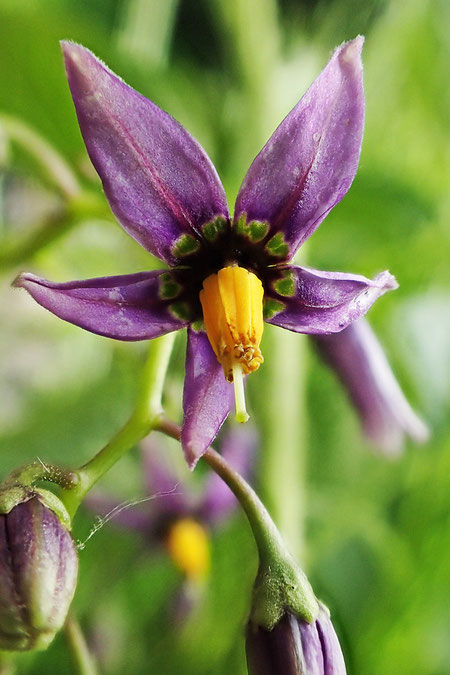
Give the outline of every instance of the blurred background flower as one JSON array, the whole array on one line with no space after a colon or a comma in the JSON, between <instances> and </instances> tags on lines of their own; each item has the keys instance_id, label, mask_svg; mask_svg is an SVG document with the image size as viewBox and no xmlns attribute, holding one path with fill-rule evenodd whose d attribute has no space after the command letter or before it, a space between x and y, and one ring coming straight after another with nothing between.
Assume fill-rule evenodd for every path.
<instances>
[{"instance_id":1,"label":"blurred background flower","mask_svg":"<svg viewBox=\"0 0 450 675\"><path fill-rule=\"evenodd\" d=\"M301 557L315 590L330 608L349 671L370 675L407 670L410 675L439 675L448 669L448 609L450 450L448 203L446 192L448 98L445 93L449 57L448 6L443 0L313 0L43 0L0 0L0 164L5 170L0 189L0 347L0 454L2 475L36 456L69 465L85 462L129 417L142 358L142 345L124 345L89 334L45 314L9 285L24 268L60 281L148 269L149 256L114 224L95 177L90 172L64 75L58 40L69 37L88 46L134 87L175 116L201 143L218 169L231 205L250 161L326 63L333 47L361 33L367 36L363 53L366 101L366 126L359 171L350 191L311 238L300 262L319 268L373 275L388 265L401 286L372 309L370 320L405 395L431 429L431 442L419 448L409 443L395 463L361 450L364 440L340 383L304 341L282 330L286 340L274 359L269 358L278 347L271 326L266 327L262 347L267 364L248 381L248 406L261 433L262 453L255 482L277 523L294 539L301 536L300 513L305 521L306 543ZM216 531L210 543L210 578L200 607L176 631L165 609L179 587L180 575L164 553L141 556L142 540L131 532L111 526L92 538L80 553L80 577L73 607L87 633L103 636L105 673L245 674L244 636L249 594L256 570L256 555L246 521L238 515ZM5 115L25 124L58 154L94 203L86 205L47 171L42 153L36 157L5 124ZM140 456L131 452L102 482L101 488L125 501L134 500L142 485ZM34 674L72 672L63 638L57 637L48 651L18 657L19 672ZM176 344L165 391L166 413L179 423L185 346L181 336ZM83 511L75 521L74 537L87 539L93 516ZM298 435L288 441L275 421L284 413ZM309 445L306 464L294 465L303 442ZM307 490L298 487L298 472L307 476ZM290 371L305 394L286 382ZM178 458L179 447L170 443L169 452ZM274 396L273 377L282 383Z\"/></svg>"}]
</instances>

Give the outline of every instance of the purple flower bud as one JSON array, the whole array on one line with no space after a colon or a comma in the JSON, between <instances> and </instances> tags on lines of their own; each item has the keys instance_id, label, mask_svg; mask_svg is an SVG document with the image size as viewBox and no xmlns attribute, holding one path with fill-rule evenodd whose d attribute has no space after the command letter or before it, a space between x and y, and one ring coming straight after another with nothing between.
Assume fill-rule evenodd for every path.
<instances>
[{"instance_id":1,"label":"purple flower bud","mask_svg":"<svg viewBox=\"0 0 450 675\"><path fill-rule=\"evenodd\" d=\"M29 500L19 503L8 514L0 514L0 650L25 650L46 648L65 621L69 606L73 597L77 581L78 559L74 541L55 513L44 505L37 496L32 496Z\"/></svg>"},{"instance_id":2,"label":"purple flower bud","mask_svg":"<svg viewBox=\"0 0 450 675\"><path fill-rule=\"evenodd\" d=\"M314 623L310 624L290 613L286 612L274 628L270 631L250 623L247 629L246 644L247 665L249 675L346 675L346 669L341 649L329 615L325 607L321 604L318 619Z\"/></svg>"}]
</instances>

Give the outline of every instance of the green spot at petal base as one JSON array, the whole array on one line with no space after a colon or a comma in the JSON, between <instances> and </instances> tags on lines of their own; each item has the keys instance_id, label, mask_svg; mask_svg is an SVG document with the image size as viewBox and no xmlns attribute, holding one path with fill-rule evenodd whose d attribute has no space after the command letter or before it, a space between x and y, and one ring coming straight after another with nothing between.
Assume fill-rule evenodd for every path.
<instances>
[{"instance_id":1,"label":"green spot at petal base","mask_svg":"<svg viewBox=\"0 0 450 675\"><path fill-rule=\"evenodd\" d=\"M265 320L269 320L284 310L286 307L285 303L270 297L265 297L263 305L263 315Z\"/></svg>"},{"instance_id":2,"label":"green spot at petal base","mask_svg":"<svg viewBox=\"0 0 450 675\"><path fill-rule=\"evenodd\" d=\"M282 275L282 277L275 281L274 280L273 286L274 290L280 295L284 297L291 297L295 295L296 289L296 285L294 276L291 271L285 270Z\"/></svg>"},{"instance_id":3,"label":"green spot at petal base","mask_svg":"<svg viewBox=\"0 0 450 675\"><path fill-rule=\"evenodd\" d=\"M181 302L176 302L169 305L169 310L174 317L180 320L185 321L189 321L191 318L191 312L190 307L187 302L179 301Z\"/></svg>"},{"instance_id":4,"label":"green spot at petal base","mask_svg":"<svg viewBox=\"0 0 450 675\"><path fill-rule=\"evenodd\" d=\"M176 240L172 248L172 252L175 257L180 258L185 257L194 253L198 251L200 247L200 242L196 238L191 235L187 234L183 234Z\"/></svg>"},{"instance_id":5,"label":"green spot at petal base","mask_svg":"<svg viewBox=\"0 0 450 675\"><path fill-rule=\"evenodd\" d=\"M265 246L265 249L273 256L279 258L284 258L288 257L290 249L284 238L283 232L278 232L269 240Z\"/></svg>"},{"instance_id":6,"label":"green spot at petal base","mask_svg":"<svg viewBox=\"0 0 450 675\"><path fill-rule=\"evenodd\" d=\"M197 321L192 322L191 327L196 333L203 331L205 331L204 322L202 319L195 320Z\"/></svg>"},{"instance_id":7,"label":"green spot at petal base","mask_svg":"<svg viewBox=\"0 0 450 675\"><path fill-rule=\"evenodd\" d=\"M238 234L247 238L254 243L262 241L269 231L270 226L268 222L254 220L247 222L246 219L246 215L244 212L234 224L234 229Z\"/></svg>"},{"instance_id":8,"label":"green spot at petal base","mask_svg":"<svg viewBox=\"0 0 450 675\"><path fill-rule=\"evenodd\" d=\"M217 240L219 236L226 232L227 228L227 220L222 216L218 216L212 221L207 223L202 226L202 234L208 241L213 242Z\"/></svg>"},{"instance_id":9,"label":"green spot at petal base","mask_svg":"<svg viewBox=\"0 0 450 675\"><path fill-rule=\"evenodd\" d=\"M159 278L159 285L158 294L161 299L166 300L170 300L176 298L179 294L182 288L180 284L174 280L173 276L169 272L162 274Z\"/></svg>"}]
</instances>

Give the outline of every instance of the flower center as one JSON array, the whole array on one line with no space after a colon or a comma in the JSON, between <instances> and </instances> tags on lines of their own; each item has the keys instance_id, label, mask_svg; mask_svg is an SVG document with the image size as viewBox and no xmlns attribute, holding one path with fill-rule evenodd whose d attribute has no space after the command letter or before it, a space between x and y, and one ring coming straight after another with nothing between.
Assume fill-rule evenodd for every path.
<instances>
[{"instance_id":1,"label":"flower center","mask_svg":"<svg viewBox=\"0 0 450 675\"><path fill-rule=\"evenodd\" d=\"M255 274L238 266L228 266L211 275L204 280L200 296L207 336L228 381L235 383L236 417L238 421L245 422L248 418L245 407L243 376L258 369L263 360L259 347L263 331L263 285Z\"/></svg>"},{"instance_id":2,"label":"flower center","mask_svg":"<svg viewBox=\"0 0 450 675\"><path fill-rule=\"evenodd\" d=\"M209 539L204 527L199 523L191 518L188 517L177 520L171 527L167 535L166 542L167 548L172 559L177 566L188 578L202 578L207 574L209 567L210 560Z\"/></svg>"}]
</instances>

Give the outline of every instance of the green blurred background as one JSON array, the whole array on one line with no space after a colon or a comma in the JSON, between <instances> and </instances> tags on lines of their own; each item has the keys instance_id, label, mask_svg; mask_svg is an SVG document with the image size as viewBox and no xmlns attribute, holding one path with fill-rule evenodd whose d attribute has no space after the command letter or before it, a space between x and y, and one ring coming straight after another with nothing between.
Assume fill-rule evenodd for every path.
<instances>
[{"instance_id":1,"label":"green blurred background","mask_svg":"<svg viewBox=\"0 0 450 675\"><path fill-rule=\"evenodd\" d=\"M112 221L84 149L63 70L58 41L68 37L92 49L124 79L178 119L199 140L217 166L232 207L239 185L254 155L326 63L332 48L362 32L365 36L366 129L359 171L348 196L334 209L307 245L308 263L317 268L356 272L369 276L389 267L401 286L377 303L369 315L405 392L432 429L432 439L425 447L408 446L400 458L392 462L369 448L342 389L300 336L295 336L299 370L296 398L306 410L296 416L281 379L275 390L277 329L266 329L265 365L249 387L253 422L262 428L262 451L254 482L295 551L302 535L301 557L316 591L331 608L350 672L359 675L443 675L450 672L450 446L448 434L450 394L449 205L445 198L449 159L448 122L449 5L441 0L21 0L0 0L0 113L28 125L64 157L85 189L95 196L95 213L63 195L37 159L26 150L21 134L10 143L0 124L0 297L0 476L34 458L78 466L100 449L131 413L146 345L115 343L59 321L9 284L24 268L58 281L139 271L158 265ZM212 565L203 600L182 626L174 624L171 610L181 576L163 551L151 549L137 536L106 524L80 552L81 569L74 609L104 673L245 674L243 633L256 566L256 553L245 519L239 514L212 536ZM262 425L273 396L295 416L296 433L307 459L296 460L296 443L267 460L264 447L277 445L276 432ZM20 674L76 673L63 637L59 635L46 653L20 655L15 662ZM143 492L138 453L133 450L103 481L101 486L123 499L137 499ZM166 388L167 410L179 421L185 344L179 335ZM85 510L75 519L74 538L86 540L95 518ZM195 485L203 467L185 478ZM180 450L173 445L171 459L180 461Z\"/></svg>"}]
</instances>

